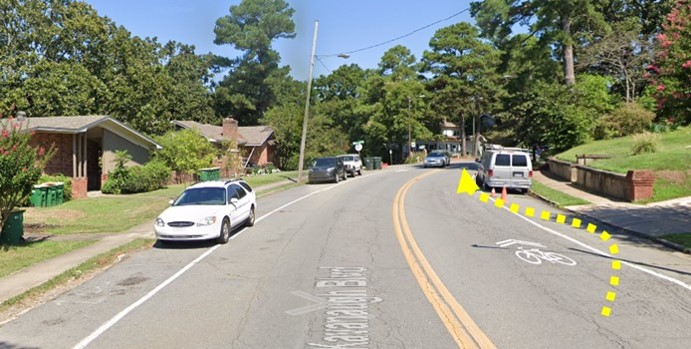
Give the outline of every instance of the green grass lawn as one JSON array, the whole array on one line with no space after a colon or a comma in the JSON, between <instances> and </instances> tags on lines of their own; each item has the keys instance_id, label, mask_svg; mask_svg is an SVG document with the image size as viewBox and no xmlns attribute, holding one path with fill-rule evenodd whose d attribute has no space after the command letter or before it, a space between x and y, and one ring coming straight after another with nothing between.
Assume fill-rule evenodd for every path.
<instances>
[{"instance_id":1,"label":"green grass lawn","mask_svg":"<svg viewBox=\"0 0 691 349\"><path fill-rule=\"evenodd\" d=\"M558 191L548 187L537 181L533 180L532 182L531 191L545 198L554 203L559 207L591 204L588 201L574 197L565 193Z\"/></svg>"},{"instance_id":2,"label":"green grass lawn","mask_svg":"<svg viewBox=\"0 0 691 349\"><path fill-rule=\"evenodd\" d=\"M44 261L63 254L82 248L94 243L94 240L86 241L44 241L28 243L16 246L3 247L0 251L0 278L4 277L24 268Z\"/></svg>"},{"instance_id":3,"label":"green grass lawn","mask_svg":"<svg viewBox=\"0 0 691 349\"><path fill-rule=\"evenodd\" d=\"M169 205L168 201L174 198L185 189L185 185L174 185L167 188L145 193L126 195L105 195L100 197L72 200L61 205L45 208L28 208L24 215L25 224L43 224L47 233L58 234L85 233L116 233L125 231L138 225L148 220L152 220Z\"/></svg>"},{"instance_id":4,"label":"green grass lawn","mask_svg":"<svg viewBox=\"0 0 691 349\"><path fill-rule=\"evenodd\" d=\"M588 160L587 165L596 168L624 174L629 170L638 169L647 169L655 171L657 177L654 187L654 197L648 202L656 202L680 197L691 196L691 127L683 127L671 132L660 134L659 150L654 153L647 153L636 155L631 155L631 148L634 143L632 136L608 140L596 141L573 148L556 156L559 159L571 162L576 162L576 155L589 154L609 155L611 159Z\"/></svg>"}]
</instances>

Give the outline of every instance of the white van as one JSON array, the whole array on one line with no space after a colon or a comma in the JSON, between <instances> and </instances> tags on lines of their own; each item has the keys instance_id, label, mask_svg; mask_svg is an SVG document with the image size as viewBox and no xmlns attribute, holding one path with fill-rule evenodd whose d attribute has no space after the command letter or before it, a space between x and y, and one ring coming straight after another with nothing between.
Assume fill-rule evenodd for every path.
<instances>
[{"instance_id":1,"label":"white van","mask_svg":"<svg viewBox=\"0 0 691 349\"><path fill-rule=\"evenodd\" d=\"M480 159L475 159L478 163L478 173L476 178L478 185L482 185L484 189L496 188L519 189L525 193L531 188L533 171L532 164L529 152L524 149L514 148L501 148L497 147L486 150Z\"/></svg>"}]
</instances>

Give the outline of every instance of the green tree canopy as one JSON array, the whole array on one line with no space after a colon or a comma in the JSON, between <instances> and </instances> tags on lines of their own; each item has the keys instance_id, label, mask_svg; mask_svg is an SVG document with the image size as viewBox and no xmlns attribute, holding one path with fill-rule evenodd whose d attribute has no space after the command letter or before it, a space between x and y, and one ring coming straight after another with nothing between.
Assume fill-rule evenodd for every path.
<instances>
[{"instance_id":1,"label":"green tree canopy","mask_svg":"<svg viewBox=\"0 0 691 349\"><path fill-rule=\"evenodd\" d=\"M429 90L434 92L434 105L439 114L451 120L458 118L461 126L462 146L462 152L466 153L465 135L466 117L472 115L478 116L480 110L489 112L502 95L501 78L496 70L500 60L500 52L491 45L481 40L477 28L466 22L462 22L438 30L430 41L431 51L424 51L423 63L424 69L434 75L428 85Z\"/></svg>"},{"instance_id":2,"label":"green tree canopy","mask_svg":"<svg viewBox=\"0 0 691 349\"><path fill-rule=\"evenodd\" d=\"M270 47L274 41L281 38L293 38L295 27L292 17L294 11L284 0L244 0L238 5L230 6L230 14L218 19L214 31L216 36L214 43L218 45L230 44L236 49L243 52L242 56L228 61L230 71L217 88L215 103L216 113L221 116L232 115L245 125L256 125L265 112L276 102L277 96L272 81L279 80L288 75L289 67L279 68L280 55Z\"/></svg>"}]
</instances>

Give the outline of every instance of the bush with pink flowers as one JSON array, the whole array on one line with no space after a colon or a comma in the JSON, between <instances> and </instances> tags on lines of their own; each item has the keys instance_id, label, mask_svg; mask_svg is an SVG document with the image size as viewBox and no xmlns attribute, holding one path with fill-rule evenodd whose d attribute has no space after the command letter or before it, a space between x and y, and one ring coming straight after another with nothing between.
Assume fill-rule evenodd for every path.
<instances>
[{"instance_id":1,"label":"bush with pink flowers","mask_svg":"<svg viewBox=\"0 0 691 349\"><path fill-rule=\"evenodd\" d=\"M691 123L691 0L677 0L672 10L668 15L663 26L664 32L657 35L656 39L658 46L655 62L648 67L647 77L649 77L657 100L658 118L663 119L671 119L682 125L687 125Z\"/></svg>"},{"instance_id":2,"label":"bush with pink flowers","mask_svg":"<svg viewBox=\"0 0 691 349\"><path fill-rule=\"evenodd\" d=\"M4 119L0 113L0 227L4 226L5 222L15 208L20 206L27 200L31 193L33 185L37 183L47 162L53 154L53 151L42 147L36 148L30 144L31 133L27 130L27 122L11 118Z\"/></svg>"}]
</instances>

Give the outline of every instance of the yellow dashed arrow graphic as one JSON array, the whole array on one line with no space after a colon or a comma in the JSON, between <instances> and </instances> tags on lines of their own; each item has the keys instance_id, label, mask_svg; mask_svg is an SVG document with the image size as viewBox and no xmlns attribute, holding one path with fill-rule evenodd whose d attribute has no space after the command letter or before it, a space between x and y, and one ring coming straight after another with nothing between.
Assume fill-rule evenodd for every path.
<instances>
[{"instance_id":1,"label":"yellow dashed arrow graphic","mask_svg":"<svg viewBox=\"0 0 691 349\"><path fill-rule=\"evenodd\" d=\"M471 196L480 189L473 178L466 169L463 169L457 190L457 194L465 193ZM540 219L548 221L555 216L555 221L560 224L566 224L567 217L562 214L553 215L550 211L543 210L540 214ZM582 229L582 221L577 218L573 218L570 223L570 226L578 229ZM605 297L606 300L611 303L615 301L616 295L615 291L608 290ZM523 214L528 217L535 217L536 212L534 208L530 207L526 207ZM612 311L611 307L607 306L603 306L600 312L602 316L609 317ZM609 247L609 254L614 255L619 254L619 248L617 244L611 244ZM510 205L509 210L515 214L520 214L521 206L515 203ZM585 228L588 233L593 234L597 231L597 226L589 222ZM612 274L609 284L614 287L618 286L620 280L618 276ZM612 270L616 272L621 269L621 261L617 260L612 260ZM479 197L479 200L484 203L488 203L490 199L490 194L482 192ZM611 237L609 233L603 230L599 236L603 242L607 242ZM494 200L494 206L498 208L503 208L505 203L502 199L498 198Z\"/></svg>"}]
</instances>

